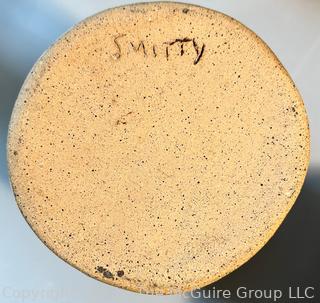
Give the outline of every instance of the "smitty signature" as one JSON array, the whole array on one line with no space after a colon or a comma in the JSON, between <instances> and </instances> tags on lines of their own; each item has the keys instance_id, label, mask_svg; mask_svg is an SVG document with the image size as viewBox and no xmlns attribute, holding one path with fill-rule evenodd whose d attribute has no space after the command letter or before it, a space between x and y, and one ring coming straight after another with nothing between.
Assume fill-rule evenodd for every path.
<instances>
[{"instance_id":1,"label":"smitty signature","mask_svg":"<svg viewBox=\"0 0 320 303\"><path fill-rule=\"evenodd\" d=\"M186 37L182 38L177 38L170 41L166 41L159 45L153 44L150 48L142 39L137 42L131 41L127 41L123 38L127 35L123 34L119 34L114 37L113 41L116 51L112 56L116 60L120 59L124 54L123 48L126 46L134 52L143 54L146 57L151 56L156 57L163 53L167 60L169 60L170 56L177 55L176 50L171 49L175 45L179 45L179 51L178 55L183 56L185 53L185 48L186 44L191 44L194 51L194 55L193 62L194 65L198 64L204 53L205 49L205 44L197 42L195 38L190 38Z\"/></svg>"}]
</instances>

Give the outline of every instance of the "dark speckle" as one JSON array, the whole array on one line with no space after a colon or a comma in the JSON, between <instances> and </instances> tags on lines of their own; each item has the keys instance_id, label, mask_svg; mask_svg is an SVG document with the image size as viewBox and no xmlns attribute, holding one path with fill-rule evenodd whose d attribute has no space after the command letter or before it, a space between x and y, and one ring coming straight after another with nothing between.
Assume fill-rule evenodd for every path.
<instances>
[{"instance_id":1,"label":"dark speckle","mask_svg":"<svg viewBox=\"0 0 320 303\"><path fill-rule=\"evenodd\" d=\"M13 154L16 155L19 153L15 150L14 152L13 150Z\"/></svg>"},{"instance_id":2,"label":"dark speckle","mask_svg":"<svg viewBox=\"0 0 320 303\"><path fill-rule=\"evenodd\" d=\"M186 14L190 11L189 10L188 8L185 8L181 11Z\"/></svg>"},{"instance_id":3,"label":"dark speckle","mask_svg":"<svg viewBox=\"0 0 320 303\"><path fill-rule=\"evenodd\" d=\"M99 266L96 268L98 272L102 273L106 270L101 266Z\"/></svg>"},{"instance_id":4,"label":"dark speckle","mask_svg":"<svg viewBox=\"0 0 320 303\"><path fill-rule=\"evenodd\" d=\"M113 275L110 271L106 270L103 272L103 276L106 278L113 279Z\"/></svg>"},{"instance_id":5,"label":"dark speckle","mask_svg":"<svg viewBox=\"0 0 320 303\"><path fill-rule=\"evenodd\" d=\"M119 270L118 272L117 270L117 275L118 277L122 277L124 275L124 271L123 270Z\"/></svg>"},{"instance_id":6,"label":"dark speckle","mask_svg":"<svg viewBox=\"0 0 320 303\"><path fill-rule=\"evenodd\" d=\"M105 278L112 279L114 278L114 275L108 270L102 266L97 266L96 268L97 272L102 273Z\"/></svg>"}]
</instances>

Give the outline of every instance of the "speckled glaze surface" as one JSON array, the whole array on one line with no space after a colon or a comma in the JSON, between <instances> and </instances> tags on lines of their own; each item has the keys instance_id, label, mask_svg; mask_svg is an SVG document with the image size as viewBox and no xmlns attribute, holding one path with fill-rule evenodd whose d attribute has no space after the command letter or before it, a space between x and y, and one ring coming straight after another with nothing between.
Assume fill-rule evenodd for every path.
<instances>
[{"instance_id":1,"label":"speckled glaze surface","mask_svg":"<svg viewBox=\"0 0 320 303\"><path fill-rule=\"evenodd\" d=\"M209 284L237 268L255 254L271 237L294 203L304 180L309 160L309 133L307 117L301 97L287 73L270 49L254 33L232 18L211 10L187 4L161 2L126 6L105 11L83 21L63 36L38 60L21 89L11 118L8 141L8 162L12 185L19 208L32 228L42 241L60 257L83 272L106 283L135 291L149 293L179 293Z\"/></svg>"}]
</instances>

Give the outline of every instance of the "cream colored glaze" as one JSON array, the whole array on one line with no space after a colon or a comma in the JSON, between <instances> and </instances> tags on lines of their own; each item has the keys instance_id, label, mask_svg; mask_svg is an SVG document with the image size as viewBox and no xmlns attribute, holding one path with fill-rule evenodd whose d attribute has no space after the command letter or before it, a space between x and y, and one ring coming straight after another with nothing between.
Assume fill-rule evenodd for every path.
<instances>
[{"instance_id":1,"label":"cream colored glaze","mask_svg":"<svg viewBox=\"0 0 320 303\"><path fill-rule=\"evenodd\" d=\"M238 267L255 254L273 234L295 201L304 180L309 159L309 132L307 118L302 99L284 68L269 48L251 31L230 17L202 7L175 3L151 3L120 7L102 12L85 20L63 36L40 58L29 75L20 93L11 119L8 142L8 157L10 176L18 205L29 224L42 241L60 257L83 272L106 283L132 290L150 293L177 293L203 286L217 280Z\"/></svg>"}]
</instances>

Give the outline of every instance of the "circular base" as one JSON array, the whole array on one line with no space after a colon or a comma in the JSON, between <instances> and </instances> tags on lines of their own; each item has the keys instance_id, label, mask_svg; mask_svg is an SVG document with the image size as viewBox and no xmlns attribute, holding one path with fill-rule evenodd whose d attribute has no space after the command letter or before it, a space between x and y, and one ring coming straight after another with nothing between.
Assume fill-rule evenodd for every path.
<instances>
[{"instance_id":1,"label":"circular base","mask_svg":"<svg viewBox=\"0 0 320 303\"><path fill-rule=\"evenodd\" d=\"M309 159L309 134L307 118L301 97L284 68L264 42L242 24L223 14L201 7L178 3L150 3L120 7L102 12L83 21L59 39L37 62L21 90L11 119L8 142L8 157L11 180L19 207L29 224L42 241L60 257L86 274L109 284L144 293L176 293L197 288L215 281L238 267L255 254L274 233L295 201L304 180Z\"/></svg>"}]
</instances>

